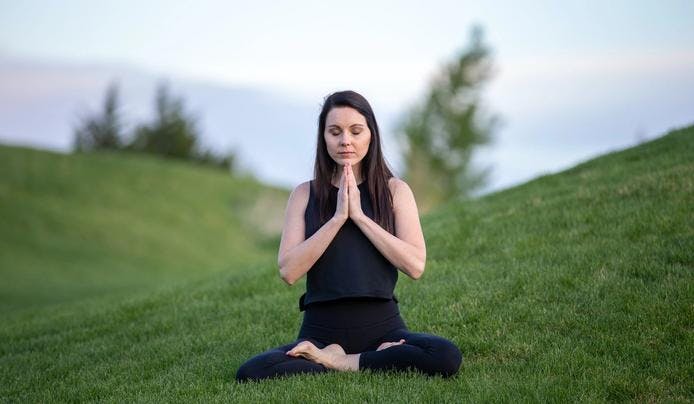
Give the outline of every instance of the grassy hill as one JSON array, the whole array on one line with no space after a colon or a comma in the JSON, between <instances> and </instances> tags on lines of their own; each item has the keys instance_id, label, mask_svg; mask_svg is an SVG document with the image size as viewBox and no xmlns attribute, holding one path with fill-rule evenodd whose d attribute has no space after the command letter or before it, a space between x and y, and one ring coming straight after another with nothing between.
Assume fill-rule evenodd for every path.
<instances>
[{"instance_id":1,"label":"grassy hill","mask_svg":"<svg viewBox=\"0 0 694 404\"><path fill-rule=\"evenodd\" d=\"M545 176L528 183L471 202L449 205L422 219L428 248L427 271L418 282L402 276L398 285L401 313L411 330L439 334L456 342L466 358L458 375L451 379L432 378L417 374L341 373L292 377L263 383L237 384L232 380L237 367L252 355L295 339L301 319L296 305L305 283L289 287L280 282L275 266L262 264L250 269L215 272L202 279L109 304L48 306L11 318L0 331L0 397L9 401L181 401L324 402L597 401L614 400L691 402L694 398L694 216L694 127L688 127L643 145L595 159L558 174Z\"/></svg>"},{"instance_id":2,"label":"grassy hill","mask_svg":"<svg viewBox=\"0 0 694 404\"><path fill-rule=\"evenodd\" d=\"M184 163L142 156L113 153L66 155L24 148L0 146L0 274L0 315L16 308L79 300L88 296L119 295L151 289L161 284L201 278L214 272L236 270L276 255L274 247L288 192L262 185L249 178L234 178L220 171Z\"/></svg>"}]
</instances>

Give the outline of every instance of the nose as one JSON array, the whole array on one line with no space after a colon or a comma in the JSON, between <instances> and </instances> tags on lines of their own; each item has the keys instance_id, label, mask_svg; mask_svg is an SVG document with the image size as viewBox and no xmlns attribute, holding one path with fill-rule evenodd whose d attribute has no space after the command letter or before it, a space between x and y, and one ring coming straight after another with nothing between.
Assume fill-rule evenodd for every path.
<instances>
[{"instance_id":1,"label":"nose","mask_svg":"<svg viewBox=\"0 0 694 404\"><path fill-rule=\"evenodd\" d=\"M347 133L343 133L340 138L340 145L342 146L346 146L350 144L350 138L348 134Z\"/></svg>"}]
</instances>

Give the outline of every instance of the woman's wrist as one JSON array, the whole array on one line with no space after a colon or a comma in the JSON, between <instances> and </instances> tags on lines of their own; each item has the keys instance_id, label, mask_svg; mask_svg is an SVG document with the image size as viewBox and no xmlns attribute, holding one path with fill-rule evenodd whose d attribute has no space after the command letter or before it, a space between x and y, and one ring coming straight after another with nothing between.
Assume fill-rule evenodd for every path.
<instances>
[{"instance_id":1,"label":"woman's wrist","mask_svg":"<svg viewBox=\"0 0 694 404\"><path fill-rule=\"evenodd\" d=\"M350 216L350 217L355 223L356 224L360 224L360 222L363 222L365 218L367 218L366 213L365 215L362 211L361 213L353 215Z\"/></svg>"},{"instance_id":2,"label":"woman's wrist","mask_svg":"<svg viewBox=\"0 0 694 404\"><path fill-rule=\"evenodd\" d=\"M343 216L336 214L330 219L334 222L341 226L342 225L347 221L348 217L348 215Z\"/></svg>"}]
</instances>

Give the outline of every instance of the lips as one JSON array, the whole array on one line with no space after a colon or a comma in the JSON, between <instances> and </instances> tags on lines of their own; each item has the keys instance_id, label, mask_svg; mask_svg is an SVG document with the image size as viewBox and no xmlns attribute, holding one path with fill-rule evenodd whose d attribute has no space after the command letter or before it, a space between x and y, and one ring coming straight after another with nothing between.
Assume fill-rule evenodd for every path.
<instances>
[{"instance_id":1,"label":"lips","mask_svg":"<svg viewBox=\"0 0 694 404\"><path fill-rule=\"evenodd\" d=\"M340 152L337 154L342 155L347 155L354 154L354 152Z\"/></svg>"}]
</instances>

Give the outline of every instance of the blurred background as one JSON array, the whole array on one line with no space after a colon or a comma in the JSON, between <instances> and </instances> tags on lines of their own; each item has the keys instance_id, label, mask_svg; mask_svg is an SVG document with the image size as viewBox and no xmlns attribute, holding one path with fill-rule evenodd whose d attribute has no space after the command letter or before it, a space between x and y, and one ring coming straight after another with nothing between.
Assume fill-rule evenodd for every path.
<instances>
[{"instance_id":1,"label":"blurred background","mask_svg":"<svg viewBox=\"0 0 694 404\"><path fill-rule=\"evenodd\" d=\"M3 161L1 271L16 274L2 293L2 304L69 299L78 283L83 293L136 287L148 273L154 283L174 269L185 274L203 269L222 270L233 262L244 265L274 254L288 190L311 178L318 115L323 98L333 91L352 89L364 95L372 104L381 129L386 158L396 174L411 182L423 214L451 199L480 196L565 168L599 154L634 145L694 121L694 2L688 1L428 1L336 2L108 1L0 1L0 139ZM146 157L149 153L224 172L224 180ZM66 268L53 279L45 272L58 261ZM95 275L93 267L107 268Z\"/></svg>"},{"instance_id":2,"label":"blurred background","mask_svg":"<svg viewBox=\"0 0 694 404\"><path fill-rule=\"evenodd\" d=\"M468 2L464 1L306 2L237 2L125 1L113 2L63 1L58 3L2 1L0 19L0 141L66 152L71 151L75 122L79 114L100 109L109 83L118 82L124 124L132 125L151 116L155 87L163 78L198 118L201 142L220 152L236 151L243 166L268 183L291 187L310 177L317 116L323 97L334 91L353 88L371 101L382 127L387 158L399 174L405 169L396 138L397 120L424 97L431 81L446 63L456 59L470 42L470 30L475 24L483 28L495 70L482 93L482 103L503 120L492 141L476 160L494 170L481 193L503 188L543 173L564 168L593 155L634 144L662 133L666 129L691 122L694 98L694 3L687 1L594 1Z\"/></svg>"}]
</instances>

